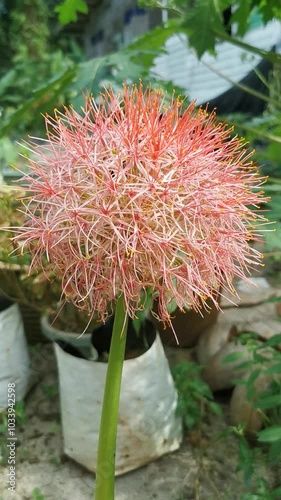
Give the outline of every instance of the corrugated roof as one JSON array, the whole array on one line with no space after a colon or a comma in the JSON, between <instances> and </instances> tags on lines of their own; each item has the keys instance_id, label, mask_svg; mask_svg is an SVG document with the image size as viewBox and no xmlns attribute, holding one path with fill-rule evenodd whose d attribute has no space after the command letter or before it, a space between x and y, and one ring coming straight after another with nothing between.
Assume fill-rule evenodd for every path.
<instances>
[{"instance_id":1,"label":"corrugated roof","mask_svg":"<svg viewBox=\"0 0 281 500\"><path fill-rule=\"evenodd\" d=\"M236 82L240 81L251 71L258 65L261 60L260 56L245 51L245 50L226 42L217 43L216 48L217 55L215 57L206 52L200 61L193 50L189 48L187 37L182 33L172 36L166 43L166 48L167 54L162 55L155 59L155 64L153 72L162 78L170 80L176 85L184 88L187 94L190 99L196 99L198 104L206 102L222 94L231 88L232 84L216 73L216 71L223 74L228 78ZM269 50L276 45L281 43L281 23L277 21L272 21L265 26L253 29L243 38L243 41L256 47Z\"/></svg>"}]
</instances>

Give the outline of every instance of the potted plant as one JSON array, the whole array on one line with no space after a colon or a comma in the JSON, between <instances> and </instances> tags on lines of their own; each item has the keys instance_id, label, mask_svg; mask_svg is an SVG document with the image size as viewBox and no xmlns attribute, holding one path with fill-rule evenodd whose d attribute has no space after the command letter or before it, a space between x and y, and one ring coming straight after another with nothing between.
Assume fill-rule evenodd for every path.
<instances>
[{"instance_id":1,"label":"potted plant","mask_svg":"<svg viewBox=\"0 0 281 500\"><path fill-rule=\"evenodd\" d=\"M4 410L8 405L8 384L13 384L15 401L19 401L23 399L27 391L30 371L30 363L26 340L24 333L23 322L18 305L13 303L3 296L0 296L0 364L1 368L0 385L0 411Z\"/></svg>"},{"instance_id":2,"label":"potted plant","mask_svg":"<svg viewBox=\"0 0 281 500\"><path fill-rule=\"evenodd\" d=\"M199 311L209 297L218 307L217 294L224 285L234 294L232 282L235 276L246 277L248 267L260 262L260 254L249 245L249 240L256 238L256 225L265 219L248 206L256 207L264 200L259 186L262 182L249 158L242 141L230 135L230 131L222 124L216 124L214 115L195 108L194 102L185 109L182 101L173 97L168 103L161 89L144 89L141 84L117 93L106 89L97 103L88 96L81 114L71 108L46 119L49 140L33 147L38 159L30 163L31 174L26 177L26 183L38 210L34 212L28 203L25 207L27 220L14 241L21 240L33 255L32 267L44 267L46 254L62 281L62 292L80 309L97 312L99 319L105 321L111 306L115 313L107 368L99 434L95 500L112 500L114 495L115 455L120 390L129 316L134 319L141 306L141 295L151 288L153 299L158 299L157 318L172 326L169 307L174 301L181 311L185 307Z\"/></svg>"}]
</instances>

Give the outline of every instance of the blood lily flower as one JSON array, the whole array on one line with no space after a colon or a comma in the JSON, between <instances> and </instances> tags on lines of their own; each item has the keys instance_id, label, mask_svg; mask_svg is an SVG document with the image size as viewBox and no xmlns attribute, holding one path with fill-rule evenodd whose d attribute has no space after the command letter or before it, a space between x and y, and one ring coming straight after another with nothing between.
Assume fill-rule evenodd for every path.
<instances>
[{"instance_id":1,"label":"blood lily flower","mask_svg":"<svg viewBox=\"0 0 281 500\"><path fill-rule=\"evenodd\" d=\"M232 283L235 276L246 279L252 268L260 262L261 255L249 244L250 240L256 239L258 227L264 220L257 210L263 200L261 188L264 179L260 177L242 140L231 136L231 130L221 123L216 123L215 116L191 104L185 109L181 100L173 97L169 103L161 90L145 89L141 86L125 87L118 95L107 89L97 102L87 96L81 115L71 107L63 113L56 112L54 118L46 117L47 139L40 144L29 145L35 159L29 159L30 173L24 177L30 197L25 203L26 224L14 238L33 255L31 268L44 267L46 258L53 264L54 272L61 276L63 294L81 309L97 313L102 321L106 318L110 304L116 304L102 411L97 463L96 500L112 500L114 496L114 470L119 400L128 318L133 317L142 306L141 294L150 288L158 299L158 318L170 323L170 305L176 303L180 308L191 307L198 311L210 297L218 307L217 300L222 286L234 293ZM104 463L108 471L104 475Z\"/></svg>"},{"instance_id":2,"label":"blood lily flower","mask_svg":"<svg viewBox=\"0 0 281 500\"><path fill-rule=\"evenodd\" d=\"M98 312L101 319L105 319L109 305L119 294L123 294L127 313L133 318L140 305L142 291L150 287L158 298L158 318L170 322L169 305L172 301L180 307L193 307L198 311L210 296L216 305L219 290L224 286L234 293L232 282L234 277L245 278L261 257L248 243L257 237L256 226L265 219L256 211L263 199L260 187L264 180L260 177L242 140L236 137L231 138L231 131L222 123L216 123L215 116L190 104L184 111L182 100L175 98L167 103L162 90L140 87L125 88L119 95L108 89L100 96L98 105L90 96L86 98L85 107L80 115L71 107L63 113L56 111L54 118L46 116L47 140L29 146L35 159L29 160L30 173L25 178L28 189L32 194L25 206L27 222L16 238L22 240L33 256L32 267L44 266L44 255L52 262L55 272L63 277L63 294L80 308Z\"/></svg>"}]
</instances>

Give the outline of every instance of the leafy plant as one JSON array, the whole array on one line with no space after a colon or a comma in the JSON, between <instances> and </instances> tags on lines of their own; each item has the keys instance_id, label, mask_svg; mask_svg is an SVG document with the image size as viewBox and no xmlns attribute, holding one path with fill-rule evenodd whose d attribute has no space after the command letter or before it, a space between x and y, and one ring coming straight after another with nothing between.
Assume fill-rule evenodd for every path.
<instances>
[{"instance_id":1,"label":"leafy plant","mask_svg":"<svg viewBox=\"0 0 281 500\"><path fill-rule=\"evenodd\" d=\"M221 407L214 401L212 393L207 384L201 379L200 374L202 367L196 363L189 361L183 361L172 368L172 373L178 393L178 407L177 409L178 415L182 417L184 425L187 429L191 429L199 424L206 414L213 413L217 415L221 415Z\"/></svg>"},{"instance_id":2,"label":"leafy plant","mask_svg":"<svg viewBox=\"0 0 281 500\"><path fill-rule=\"evenodd\" d=\"M58 384L41 384L40 386L42 391L48 399L53 400L58 394Z\"/></svg>"},{"instance_id":3,"label":"leafy plant","mask_svg":"<svg viewBox=\"0 0 281 500\"><path fill-rule=\"evenodd\" d=\"M32 494L32 500L45 500L45 497L40 488L37 487L33 489Z\"/></svg>"},{"instance_id":4,"label":"leafy plant","mask_svg":"<svg viewBox=\"0 0 281 500\"><path fill-rule=\"evenodd\" d=\"M235 382L245 385L247 398L250 406L262 416L265 428L256 434L257 441L250 441L243 425L232 429L239 439L239 450L237 470L243 472L247 492L242 496L242 500L268 499L268 500L280 498L281 486L279 478L271 484L263 478L259 477L257 473L261 462L266 464L272 470L280 464L281 454L281 353L280 349L281 341L281 334L275 335L261 344L253 334L243 334L240 339L244 344L248 345L252 355L251 360L243 364L249 368L249 377ZM266 388L260 392L256 382L262 376L266 377Z\"/></svg>"},{"instance_id":5,"label":"leafy plant","mask_svg":"<svg viewBox=\"0 0 281 500\"><path fill-rule=\"evenodd\" d=\"M78 12L84 14L88 14L88 6L86 0L65 0L55 7L55 10L58 14L59 21L63 26L71 22L76 22L78 17Z\"/></svg>"},{"instance_id":6,"label":"leafy plant","mask_svg":"<svg viewBox=\"0 0 281 500\"><path fill-rule=\"evenodd\" d=\"M23 427L25 426L26 420L25 409L24 402L22 401L18 401L15 405L14 407L16 423L16 426ZM0 433L4 433L6 432L8 427L7 426L8 423L7 418L7 410L4 410L0 412Z\"/></svg>"},{"instance_id":7,"label":"leafy plant","mask_svg":"<svg viewBox=\"0 0 281 500\"><path fill-rule=\"evenodd\" d=\"M184 0L140 0L139 5L149 7L157 7L166 10L175 18L178 23L178 30L186 32L188 36L190 45L195 49L200 58L207 51L215 53L215 44L217 40L225 40L240 46L244 46L245 49L261 53L260 49L253 47L242 42L238 37L242 37L246 33L250 26L253 13L258 14L261 18L264 24L274 18L281 19L281 7L275 2L265 2L261 0L248 1L242 0L237 1L233 0L220 1L212 0L197 0L191 3ZM269 52L263 55L271 60L276 59L273 53ZM224 13L229 8L228 19L226 20ZM231 35L228 33L232 31Z\"/></svg>"},{"instance_id":8,"label":"leafy plant","mask_svg":"<svg viewBox=\"0 0 281 500\"><path fill-rule=\"evenodd\" d=\"M279 487L275 488L272 490L267 483L262 477L258 477L260 478L257 478L257 482L255 492L249 492L242 494L241 499L242 500L278 500L280 497L281 492L281 488Z\"/></svg>"},{"instance_id":9,"label":"leafy plant","mask_svg":"<svg viewBox=\"0 0 281 500\"><path fill-rule=\"evenodd\" d=\"M24 401L18 401L15 405L15 412L16 422L17 426L22 427L24 427L26 423L26 415Z\"/></svg>"},{"instance_id":10,"label":"leafy plant","mask_svg":"<svg viewBox=\"0 0 281 500\"><path fill-rule=\"evenodd\" d=\"M9 457L9 449L7 446L8 421L8 413L7 409L0 411L0 466L6 465ZM14 407L15 412L16 428L23 428L26 422L26 418L24 402L19 400Z\"/></svg>"},{"instance_id":11,"label":"leafy plant","mask_svg":"<svg viewBox=\"0 0 281 500\"><path fill-rule=\"evenodd\" d=\"M268 480L260 477L259 473L261 464L265 464L272 470L277 462L271 459L270 454L267 448L263 449L260 446L253 442L249 441L244 432L243 425L242 427L229 429L237 436L239 443L236 472L242 471L244 479L246 491L242 496L243 500L268 499L278 498L277 491L280 495L280 485L276 485L272 487Z\"/></svg>"}]
</instances>

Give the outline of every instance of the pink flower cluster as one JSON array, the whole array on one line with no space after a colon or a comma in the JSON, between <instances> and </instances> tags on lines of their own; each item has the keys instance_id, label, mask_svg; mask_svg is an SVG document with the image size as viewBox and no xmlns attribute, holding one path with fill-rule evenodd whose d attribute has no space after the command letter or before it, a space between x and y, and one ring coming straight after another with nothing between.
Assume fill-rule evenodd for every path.
<instances>
[{"instance_id":1,"label":"pink flower cluster","mask_svg":"<svg viewBox=\"0 0 281 500\"><path fill-rule=\"evenodd\" d=\"M245 279L252 267L259 263L261 255L249 245L249 241L257 238L256 227L265 219L258 213L259 204L264 201L260 187L264 180L260 177L242 140L236 137L231 138L231 131L223 123L216 123L215 116L190 104L184 111L182 100L175 98L166 103L166 95L160 90L144 89L140 86L126 87L118 95L107 89L97 103L90 97L85 98L85 107L80 115L71 107L63 113L56 112L54 118L46 116L47 138L42 143L29 145L35 158L29 160L30 173L25 177L27 189L33 194L25 204L26 224L15 238L33 254L31 269L44 266L46 256L62 280L63 294L79 308L98 312L100 318L105 319L109 305L122 292L128 314L133 318L140 305L140 298L144 290L151 286L158 300L158 315L161 320L170 322L169 305L173 300L180 308L191 307L199 310L211 296L215 304L222 286L234 293L232 282L235 276Z\"/></svg>"}]
</instances>

